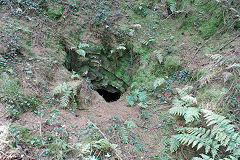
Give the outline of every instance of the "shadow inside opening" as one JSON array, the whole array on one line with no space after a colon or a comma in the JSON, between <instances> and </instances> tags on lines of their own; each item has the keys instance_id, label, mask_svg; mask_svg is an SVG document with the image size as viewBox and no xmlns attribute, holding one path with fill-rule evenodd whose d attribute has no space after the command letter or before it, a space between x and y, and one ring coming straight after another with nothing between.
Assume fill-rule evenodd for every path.
<instances>
[{"instance_id":1,"label":"shadow inside opening","mask_svg":"<svg viewBox=\"0 0 240 160\"><path fill-rule=\"evenodd\" d=\"M116 101L120 98L121 94L121 92L116 92L112 93L107 91L108 90L100 89L95 90L104 98L106 102L112 102Z\"/></svg>"}]
</instances>

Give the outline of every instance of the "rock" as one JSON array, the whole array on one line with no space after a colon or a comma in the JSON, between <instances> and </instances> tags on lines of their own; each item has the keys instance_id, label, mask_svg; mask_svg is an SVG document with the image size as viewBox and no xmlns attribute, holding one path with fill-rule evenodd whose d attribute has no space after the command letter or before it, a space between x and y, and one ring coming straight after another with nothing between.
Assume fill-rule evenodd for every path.
<instances>
[{"instance_id":1,"label":"rock","mask_svg":"<svg viewBox=\"0 0 240 160\"><path fill-rule=\"evenodd\" d=\"M7 52L7 48L2 45L1 47L0 45L0 54L3 54Z\"/></svg>"}]
</instances>

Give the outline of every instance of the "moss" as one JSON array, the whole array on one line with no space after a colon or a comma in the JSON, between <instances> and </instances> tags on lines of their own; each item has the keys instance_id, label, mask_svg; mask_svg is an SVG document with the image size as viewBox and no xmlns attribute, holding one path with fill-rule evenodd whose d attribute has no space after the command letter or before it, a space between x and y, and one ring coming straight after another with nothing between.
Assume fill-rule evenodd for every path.
<instances>
[{"instance_id":1,"label":"moss","mask_svg":"<svg viewBox=\"0 0 240 160\"><path fill-rule=\"evenodd\" d=\"M131 23L135 23L139 22L140 18L141 19L143 18L139 15L133 13L129 13L129 20Z\"/></svg>"},{"instance_id":2,"label":"moss","mask_svg":"<svg viewBox=\"0 0 240 160\"><path fill-rule=\"evenodd\" d=\"M223 18L222 16L218 17L216 16L212 16L210 17L201 24L203 25L200 25L199 31L200 29L200 34L203 38L207 39L208 38L219 30L223 24Z\"/></svg>"},{"instance_id":3,"label":"moss","mask_svg":"<svg viewBox=\"0 0 240 160\"><path fill-rule=\"evenodd\" d=\"M214 1L210 1L204 5L198 6L199 7L194 7L194 11L189 13L192 13L186 15L185 23L182 16L179 16L178 19L179 22L184 22L184 26L182 27L182 31L189 30L193 31L194 30L198 32L198 35L205 39L209 38L209 36L210 36L217 32L217 30L223 26L223 18L221 6L216 6L219 4ZM199 3L200 2L195 2L195 4ZM189 5L191 4L186 4Z\"/></svg>"},{"instance_id":4,"label":"moss","mask_svg":"<svg viewBox=\"0 0 240 160\"><path fill-rule=\"evenodd\" d=\"M164 61L164 66L166 69L168 69L166 68L175 70L181 65L180 58L179 56L167 56L165 62Z\"/></svg>"},{"instance_id":5,"label":"moss","mask_svg":"<svg viewBox=\"0 0 240 160\"><path fill-rule=\"evenodd\" d=\"M191 29L193 29L194 24L197 19L196 15L192 14L190 16L189 14L187 18L186 19L184 27L183 25L183 30L186 30L190 28ZM182 22L182 17L180 19Z\"/></svg>"},{"instance_id":6,"label":"moss","mask_svg":"<svg viewBox=\"0 0 240 160\"><path fill-rule=\"evenodd\" d=\"M148 47L142 47L140 42L134 42L133 45L134 46L133 49L134 54L137 54L141 56L142 57L146 57L144 56L150 55L150 48Z\"/></svg>"},{"instance_id":7,"label":"moss","mask_svg":"<svg viewBox=\"0 0 240 160\"><path fill-rule=\"evenodd\" d=\"M221 86L222 85L214 84L216 85L211 84L211 86L209 85L199 90L196 97L201 104L202 104L202 108L210 107L206 109L216 110L214 111L221 111L219 112L224 113L223 111L227 109L227 108L223 102L224 101L222 101L224 97L227 93L227 89ZM208 104L207 106L205 105Z\"/></svg>"},{"instance_id":8,"label":"moss","mask_svg":"<svg viewBox=\"0 0 240 160\"><path fill-rule=\"evenodd\" d=\"M57 20L62 16L64 9L64 7L62 6L58 6L60 7L52 8L48 8L48 13L49 17L53 20Z\"/></svg>"},{"instance_id":9,"label":"moss","mask_svg":"<svg viewBox=\"0 0 240 160\"><path fill-rule=\"evenodd\" d=\"M148 65L148 60L142 60L142 63L141 61L143 67L141 67L138 69L137 70L133 77L132 81L136 83L136 85L142 88L143 87L150 88L148 89L153 89L153 84L156 79L160 77L164 77L162 76L165 75L163 67L162 68L160 64L159 66L157 62L152 62L149 64Z\"/></svg>"},{"instance_id":10,"label":"moss","mask_svg":"<svg viewBox=\"0 0 240 160\"><path fill-rule=\"evenodd\" d=\"M130 74L126 71L126 67L127 69L126 65L122 64L122 65L119 66L121 67L117 67L119 68L115 71L115 75L119 78L122 79L125 83L129 83L131 78Z\"/></svg>"}]
</instances>

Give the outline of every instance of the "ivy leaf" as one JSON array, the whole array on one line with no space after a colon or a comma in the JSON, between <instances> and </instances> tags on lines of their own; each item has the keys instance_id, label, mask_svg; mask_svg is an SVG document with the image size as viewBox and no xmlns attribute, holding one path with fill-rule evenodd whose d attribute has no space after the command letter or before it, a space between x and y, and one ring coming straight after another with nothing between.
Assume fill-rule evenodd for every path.
<instances>
[{"instance_id":1,"label":"ivy leaf","mask_svg":"<svg viewBox=\"0 0 240 160\"><path fill-rule=\"evenodd\" d=\"M140 102L138 105L142 108L144 109L148 108L148 105L145 103Z\"/></svg>"},{"instance_id":2,"label":"ivy leaf","mask_svg":"<svg viewBox=\"0 0 240 160\"><path fill-rule=\"evenodd\" d=\"M141 92L139 92L138 97L140 102L146 102L147 96L145 91Z\"/></svg>"},{"instance_id":3,"label":"ivy leaf","mask_svg":"<svg viewBox=\"0 0 240 160\"><path fill-rule=\"evenodd\" d=\"M83 49L79 49L76 51L80 56L85 57L86 53Z\"/></svg>"},{"instance_id":4,"label":"ivy leaf","mask_svg":"<svg viewBox=\"0 0 240 160\"><path fill-rule=\"evenodd\" d=\"M127 102L127 106L133 106L134 104L137 99L137 97L135 96L127 96L126 100L127 100L126 104Z\"/></svg>"}]
</instances>

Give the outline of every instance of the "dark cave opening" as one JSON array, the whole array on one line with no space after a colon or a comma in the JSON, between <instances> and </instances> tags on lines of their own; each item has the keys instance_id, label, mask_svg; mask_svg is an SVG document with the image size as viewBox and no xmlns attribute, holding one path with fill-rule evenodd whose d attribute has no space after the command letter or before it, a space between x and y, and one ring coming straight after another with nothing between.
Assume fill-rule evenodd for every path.
<instances>
[{"instance_id":1,"label":"dark cave opening","mask_svg":"<svg viewBox=\"0 0 240 160\"><path fill-rule=\"evenodd\" d=\"M95 90L104 98L106 102L111 102L116 101L120 98L121 94L121 92L116 92L112 93L107 91L108 90L100 89Z\"/></svg>"}]
</instances>

